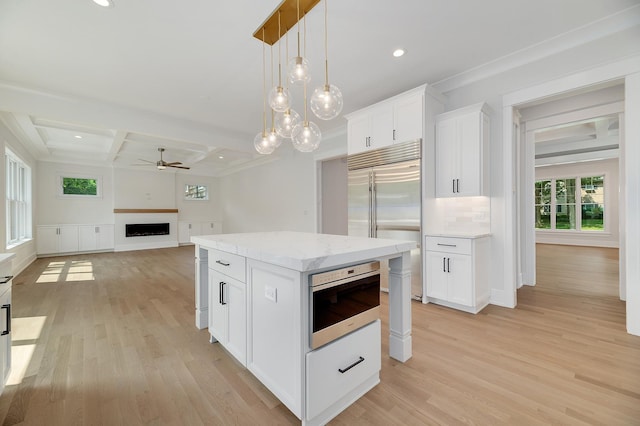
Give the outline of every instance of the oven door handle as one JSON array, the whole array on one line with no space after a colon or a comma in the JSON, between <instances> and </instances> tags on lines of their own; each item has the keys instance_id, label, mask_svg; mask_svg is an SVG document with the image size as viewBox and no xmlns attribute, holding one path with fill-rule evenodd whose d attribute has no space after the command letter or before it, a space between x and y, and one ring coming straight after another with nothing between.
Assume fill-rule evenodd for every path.
<instances>
[{"instance_id":1,"label":"oven door handle","mask_svg":"<svg viewBox=\"0 0 640 426\"><path fill-rule=\"evenodd\" d=\"M362 356L359 356L359 359L355 362L347 367L343 369L339 368L338 371L342 374L346 373L347 371L351 369L357 365L361 363L365 360Z\"/></svg>"}]
</instances>

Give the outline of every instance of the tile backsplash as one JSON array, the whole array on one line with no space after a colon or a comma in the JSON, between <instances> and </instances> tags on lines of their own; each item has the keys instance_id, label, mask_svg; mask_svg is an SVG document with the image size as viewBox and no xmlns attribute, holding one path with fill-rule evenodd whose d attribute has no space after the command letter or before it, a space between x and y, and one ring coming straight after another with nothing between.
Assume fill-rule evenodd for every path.
<instances>
[{"instance_id":1,"label":"tile backsplash","mask_svg":"<svg viewBox=\"0 0 640 426\"><path fill-rule=\"evenodd\" d=\"M490 197L462 197L460 198L442 198L434 199L428 204L432 207L426 211L428 224L430 222L430 231L441 233L489 233L491 229L490 222Z\"/></svg>"}]
</instances>

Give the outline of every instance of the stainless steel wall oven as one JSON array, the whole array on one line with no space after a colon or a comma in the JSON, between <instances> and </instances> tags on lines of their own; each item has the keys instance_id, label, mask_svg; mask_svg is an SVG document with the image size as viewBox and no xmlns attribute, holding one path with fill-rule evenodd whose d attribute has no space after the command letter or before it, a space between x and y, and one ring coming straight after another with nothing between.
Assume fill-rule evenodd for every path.
<instances>
[{"instance_id":1,"label":"stainless steel wall oven","mask_svg":"<svg viewBox=\"0 0 640 426\"><path fill-rule=\"evenodd\" d=\"M357 329L379 318L380 292L380 262L377 261L312 275L311 280L312 291L311 314L312 331L311 336L311 349L317 348Z\"/></svg>"}]
</instances>

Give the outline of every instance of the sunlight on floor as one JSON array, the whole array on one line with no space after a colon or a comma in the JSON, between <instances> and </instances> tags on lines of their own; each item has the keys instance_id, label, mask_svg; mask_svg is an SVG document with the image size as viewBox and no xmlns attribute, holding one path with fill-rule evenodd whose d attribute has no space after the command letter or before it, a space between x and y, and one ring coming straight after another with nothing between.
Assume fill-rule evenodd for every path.
<instances>
[{"instance_id":1,"label":"sunlight on floor","mask_svg":"<svg viewBox=\"0 0 640 426\"><path fill-rule=\"evenodd\" d=\"M31 317L12 318L12 362L11 371L6 385L15 385L21 383L26 374L35 350L38 338L39 338L47 318L46 316Z\"/></svg>"},{"instance_id":2,"label":"sunlight on floor","mask_svg":"<svg viewBox=\"0 0 640 426\"><path fill-rule=\"evenodd\" d=\"M91 261L81 260L76 260L72 261L50 262L35 283L73 282L82 281L91 281L96 280L93 271L93 265Z\"/></svg>"}]
</instances>

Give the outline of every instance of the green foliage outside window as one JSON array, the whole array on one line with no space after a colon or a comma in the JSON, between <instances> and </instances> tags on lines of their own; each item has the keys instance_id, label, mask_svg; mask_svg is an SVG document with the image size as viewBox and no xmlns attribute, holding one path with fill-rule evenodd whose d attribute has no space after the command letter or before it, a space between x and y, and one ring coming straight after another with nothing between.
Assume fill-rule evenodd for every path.
<instances>
[{"instance_id":1,"label":"green foliage outside window","mask_svg":"<svg viewBox=\"0 0 640 426\"><path fill-rule=\"evenodd\" d=\"M97 196L97 180L88 178L77 178L63 177L62 180L63 191L63 195L76 195Z\"/></svg>"}]
</instances>

